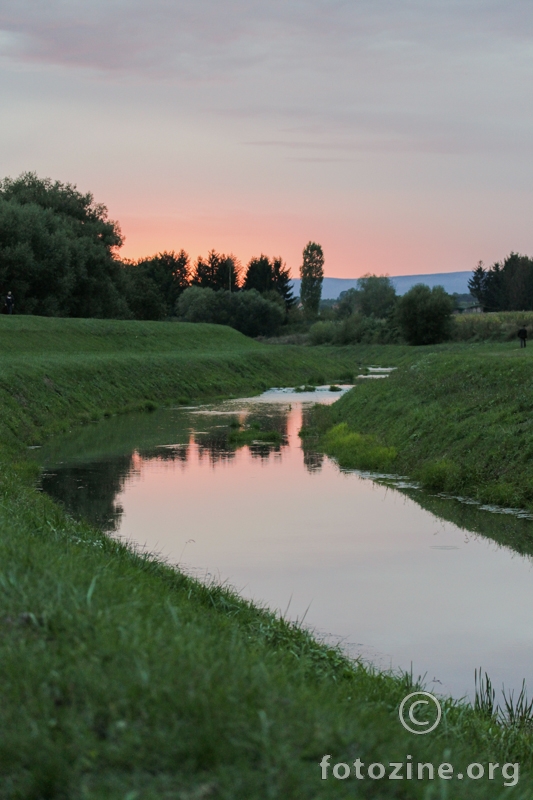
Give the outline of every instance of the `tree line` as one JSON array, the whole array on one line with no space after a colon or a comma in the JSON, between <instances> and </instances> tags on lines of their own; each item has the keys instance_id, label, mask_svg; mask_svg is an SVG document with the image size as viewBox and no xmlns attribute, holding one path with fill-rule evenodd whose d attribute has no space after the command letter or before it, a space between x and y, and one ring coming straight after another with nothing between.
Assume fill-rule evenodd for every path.
<instances>
[{"instance_id":1,"label":"tree line","mask_svg":"<svg viewBox=\"0 0 533 800\"><path fill-rule=\"evenodd\" d=\"M312 332L315 340L342 342L404 340L420 344L442 341L448 336L453 302L440 286L435 290L419 285L399 299L390 280L385 276L368 275L359 280L358 289L343 293L334 311L320 309L325 254L319 244L309 241L302 254L300 304L292 294L290 273L281 257L257 256L244 267L235 255L212 251L193 262L184 250L165 252L135 261L120 259L119 252L124 240L118 223L109 218L106 206L95 202L92 193L80 193L75 186L28 173L0 181L0 294L13 293L17 313L51 316L117 318L160 320L172 317L193 322L209 322L230 325L250 336L275 335L284 324L308 326L320 316L322 322ZM533 259L513 253L486 270L480 262L469 283L469 290L486 311L533 310Z\"/></svg>"},{"instance_id":2,"label":"tree line","mask_svg":"<svg viewBox=\"0 0 533 800\"><path fill-rule=\"evenodd\" d=\"M341 293L338 302L331 308L321 314L321 319L310 328L311 341L315 344L339 344L378 343L382 344L404 342L415 345L435 344L447 340L451 334L454 299L440 286L430 288L423 284L414 285L404 296L399 297L389 276L368 275L358 279L357 290L353 288Z\"/></svg>"},{"instance_id":3,"label":"tree line","mask_svg":"<svg viewBox=\"0 0 533 800\"><path fill-rule=\"evenodd\" d=\"M533 259L513 252L502 262L497 262L489 268L485 269L482 262L478 264L468 284L470 292L487 312L500 311L518 311L533 310Z\"/></svg>"},{"instance_id":4,"label":"tree line","mask_svg":"<svg viewBox=\"0 0 533 800\"><path fill-rule=\"evenodd\" d=\"M10 290L14 295L17 313L51 316L119 318L159 320L174 316L193 321L207 321L233 325L249 335L272 334L287 320L297 301L292 292L290 273L281 257L257 256L243 267L235 255L210 251L206 257L199 256L193 264L185 250L166 252L134 261L121 259L118 252L124 241L119 224L109 218L107 208L95 202L92 193L80 193L75 186L26 173L15 179L6 178L0 182L0 290L4 295ZM302 272L303 306L308 317L318 313L323 273L323 254L319 245L310 242L304 253Z\"/></svg>"}]
</instances>

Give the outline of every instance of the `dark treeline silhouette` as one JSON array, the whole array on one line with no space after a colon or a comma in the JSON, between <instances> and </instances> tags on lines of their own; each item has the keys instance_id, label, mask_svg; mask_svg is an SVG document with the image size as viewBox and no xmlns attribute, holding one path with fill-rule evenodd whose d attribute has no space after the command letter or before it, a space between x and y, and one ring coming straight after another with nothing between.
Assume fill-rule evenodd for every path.
<instances>
[{"instance_id":1,"label":"dark treeline silhouette","mask_svg":"<svg viewBox=\"0 0 533 800\"><path fill-rule=\"evenodd\" d=\"M176 302L181 294L190 285L190 258L182 249L179 253L171 252L163 252L150 258L142 259L136 262L122 262L123 267L124 291L127 303L132 316L137 319L144 320L161 320L173 315Z\"/></svg>"},{"instance_id":2,"label":"dark treeline silhouette","mask_svg":"<svg viewBox=\"0 0 533 800\"><path fill-rule=\"evenodd\" d=\"M235 256L210 251L205 258L200 255L192 265L189 255L182 250L161 253L135 261L120 259L119 252L123 239L118 223L109 219L106 206L96 203L91 193L81 194L74 185L39 178L35 173L26 173L15 179L7 178L0 182L0 295L14 294L16 313L51 316L118 318L149 320L161 320L176 316L194 321L198 307L203 306L200 315L203 321L233 325L249 335L272 333L286 320L287 313L296 304L291 292L289 272L281 258L269 258L262 254L243 268ZM245 324L243 320L253 313L257 318L255 325ZM188 289L190 300L178 306L179 300ZM209 292L201 302L202 292Z\"/></svg>"},{"instance_id":3,"label":"dark treeline silhouette","mask_svg":"<svg viewBox=\"0 0 533 800\"><path fill-rule=\"evenodd\" d=\"M533 310L533 259L513 252L502 262L498 262L486 270L480 262L467 285L471 293L483 307L484 311L518 311Z\"/></svg>"},{"instance_id":4,"label":"dark treeline silhouette","mask_svg":"<svg viewBox=\"0 0 533 800\"><path fill-rule=\"evenodd\" d=\"M240 277L242 268L237 258L233 255L218 254L215 250L211 250L205 259L200 256L196 262L189 281L190 285L202 288L209 288L215 290L220 290L237 291L240 287Z\"/></svg>"}]
</instances>

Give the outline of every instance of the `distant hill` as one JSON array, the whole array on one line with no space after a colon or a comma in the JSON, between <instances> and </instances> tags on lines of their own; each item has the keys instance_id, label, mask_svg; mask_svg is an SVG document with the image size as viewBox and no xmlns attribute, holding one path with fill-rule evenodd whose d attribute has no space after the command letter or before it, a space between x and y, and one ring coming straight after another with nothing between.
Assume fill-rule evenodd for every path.
<instances>
[{"instance_id":1,"label":"distant hill","mask_svg":"<svg viewBox=\"0 0 533 800\"><path fill-rule=\"evenodd\" d=\"M472 271L462 271L460 272L438 273L420 275L392 276L391 280L395 287L398 294L403 295L413 286L419 283L425 284L431 287L440 285L449 293L468 294L468 280L472 275ZM337 299L342 291L357 287L357 279L324 278L322 290L322 299ZM300 289L300 278L293 280L294 295L299 295Z\"/></svg>"}]
</instances>

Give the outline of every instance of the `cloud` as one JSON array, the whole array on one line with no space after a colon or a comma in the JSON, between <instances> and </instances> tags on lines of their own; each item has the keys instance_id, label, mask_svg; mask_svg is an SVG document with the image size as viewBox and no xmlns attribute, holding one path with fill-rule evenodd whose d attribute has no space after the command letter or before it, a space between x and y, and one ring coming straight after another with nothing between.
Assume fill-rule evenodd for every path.
<instances>
[{"instance_id":1,"label":"cloud","mask_svg":"<svg viewBox=\"0 0 533 800\"><path fill-rule=\"evenodd\" d=\"M9 53L21 59L112 71L128 71L146 74L216 79L221 72L234 72L261 63L283 65L314 64L317 71L347 59L349 63L357 63L363 53L370 54L386 68L398 58L416 63L425 51L461 52L468 48L481 49L490 41L493 47L505 41L519 42L530 41L533 30L533 6L525 0L459 0L281 0L236 0L222 3L216 0L99 0L4 0L0 5L0 29L16 36Z\"/></svg>"},{"instance_id":2,"label":"cloud","mask_svg":"<svg viewBox=\"0 0 533 800\"><path fill-rule=\"evenodd\" d=\"M358 152L457 155L531 150L531 113L526 102L532 77L533 3L525 0L299 0L103 0L0 0L0 50L6 59L30 64L47 65L119 85L153 86L166 93L164 100L179 113L201 115L216 125L216 117L233 121L239 141L251 142L238 128L264 130L253 146L277 148L288 157L308 160L350 158Z\"/></svg>"}]
</instances>

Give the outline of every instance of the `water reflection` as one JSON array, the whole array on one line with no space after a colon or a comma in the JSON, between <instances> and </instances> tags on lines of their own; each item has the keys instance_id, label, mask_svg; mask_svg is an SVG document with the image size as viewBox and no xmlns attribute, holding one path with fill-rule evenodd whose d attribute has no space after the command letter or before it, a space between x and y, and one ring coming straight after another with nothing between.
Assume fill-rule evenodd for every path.
<instances>
[{"instance_id":1,"label":"water reflection","mask_svg":"<svg viewBox=\"0 0 533 800\"><path fill-rule=\"evenodd\" d=\"M123 512L123 508L117 499L131 473L133 460L131 456L123 456L90 465L63 466L56 471L46 471L42 477L42 488L50 495L61 502L76 518L88 520L91 524L110 532L118 531Z\"/></svg>"},{"instance_id":2,"label":"water reflection","mask_svg":"<svg viewBox=\"0 0 533 800\"><path fill-rule=\"evenodd\" d=\"M413 490L407 483L394 489L354 474L340 472L334 463L298 438L305 401L316 401L318 392L308 397L284 394L264 396L263 402L245 401L222 404L219 408L177 409L113 419L57 438L38 453L43 465L43 489L65 504L69 511L167 558L202 578L209 574L232 583L246 596L286 612L293 619L303 618L320 632L341 637L353 653L369 657L381 667L398 666L426 675L431 686L459 696L472 690L474 667L483 666L496 684L519 689L524 677L533 688L533 637L532 522L490 514L472 506Z\"/></svg>"},{"instance_id":3,"label":"water reflection","mask_svg":"<svg viewBox=\"0 0 533 800\"><path fill-rule=\"evenodd\" d=\"M92 524L110 533L119 531L123 510L118 498L128 479L139 475L144 462L162 462L186 464L193 451L200 464L206 461L213 466L234 460L239 449L246 445L252 458L267 461L272 454L280 455L289 445L287 426L290 409L287 405L269 405L264 408L251 405L249 409L218 412L211 409L184 411L177 409L158 411L151 414L135 414L87 427L56 438L35 454L43 466L42 489L62 503L75 518L88 520ZM278 438L272 442L254 440L266 431L278 433ZM159 443L166 438L187 439L181 443ZM312 458L321 463L322 456L313 453L308 461L310 470ZM252 434L241 443L235 433ZM131 451L126 455L115 455L122 450Z\"/></svg>"}]
</instances>

